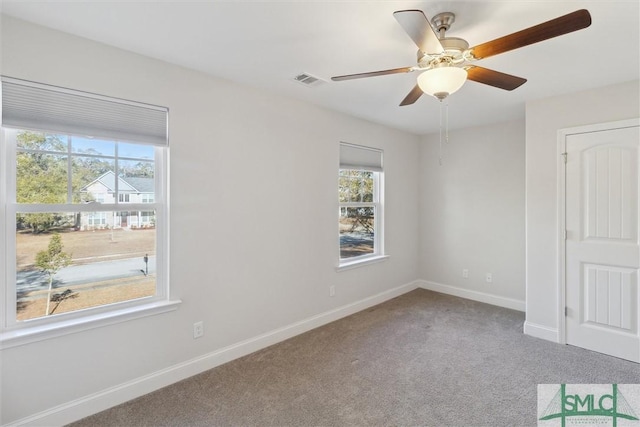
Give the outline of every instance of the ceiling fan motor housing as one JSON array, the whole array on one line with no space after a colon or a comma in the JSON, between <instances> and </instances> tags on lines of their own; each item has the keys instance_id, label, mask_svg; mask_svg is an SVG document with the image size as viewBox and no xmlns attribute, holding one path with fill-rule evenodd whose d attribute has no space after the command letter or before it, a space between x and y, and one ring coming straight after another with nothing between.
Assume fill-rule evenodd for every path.
<instances>
[{"instance_id":1,"label":"ceiling fan motor housing","mask_svg":"<svg viewBox=\"0 0 640 427\"><path fill-rule=\"evenodd\" d=\"M434 16L430 22L438 35L438 40L443 49L443 52L428 52L418 51L418 66L421 68L434 68L440 66L446 66L455 65L464 62L464 52L468 49L469 45L467 41L463 39L455 37L445 37L445 33L449 30L451 26L455 21L455 14L451 12L444 12Z\"/></svg>"},{"instance_id":2,"label":"ceiling fan motor housing","mask_svg":"<svg viewBox=\"0 0 640 427\"><path fill-rule=\"evenodd\" d=\"M437 64L444 63L451 65L459 64L465 60L464 56L464 52L468 49L469 45L467 41L463 39L455 37L448 37L440 39L440 42L444 50L441 54L431 54L423 52L419 50L417 54L418 58L418 66L421 68L429 68L433 67Z\"/></svg>"}]
</instances>

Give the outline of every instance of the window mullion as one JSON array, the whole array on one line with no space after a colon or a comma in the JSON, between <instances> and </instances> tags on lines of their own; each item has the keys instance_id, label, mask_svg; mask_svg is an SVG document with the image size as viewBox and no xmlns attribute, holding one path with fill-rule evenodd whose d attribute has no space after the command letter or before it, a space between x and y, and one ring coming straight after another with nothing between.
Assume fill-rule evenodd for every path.
<instances>
[{"instance_id":1,"label":"window mullion","mask_svg":"<svg viewBox=\"0 0 640 427\"><path fill-rule=\"evenodd\" d=\"M155 189L154 196L154 203L165 203L165 196L168 191L168 188L165 188L166 184L166 179L160 179L167 176L165 175L168 171L168 166L167 161L169 160L165 158L166 152L162 150L154 149L154 185Z\"/></svg>"},{"instance_id":2,"label":"window mullion","mask_svg":"<svg viewBox=\"0 0 640 427\"><path fill-rule=\"evenodd\" d=\"M72 158L72 146L71 148L72 140L67 135L67 195L67 203L69 204L73 203L73 189L72 178L73 174L72 163L73 165Z\"/></svg>"},{"instance_id":3,"label":"window mullion","mask_svg":"<svg viewBox=\"0 0 640 427\"><path fill-rule=\"evenodd\" d=\"M119 199L120 195L119 190L119 157L118 159L119 149L118 151L119 145L120 144L116 143L114 148L115 150L114 169L114 192L115 196L114 198L114 202L117 206L119 203Z\"/></svg>"},{"instance_id":4,"label":"window mullion","mask_svg":"<svg viewBox=\"0 0 640 427\"><path fill-rule=\"evenodd\" d=\"M341 207L373 207L377 206L377 202L341 202L339 203Z\"/></svg>"},{"instance_id":5,"label":"window mullion","mask_svg":"<svg viewBox=\"0 0 640 427\"><path fill-rule=\"evenodd\" d=\"M85 204L81 205L67 204L19 204L13 204L16 212L25 213L36 213L59 212L82 212L93 211L97 209L90 207L96 205Z\"/></svg>"}]
</instances>

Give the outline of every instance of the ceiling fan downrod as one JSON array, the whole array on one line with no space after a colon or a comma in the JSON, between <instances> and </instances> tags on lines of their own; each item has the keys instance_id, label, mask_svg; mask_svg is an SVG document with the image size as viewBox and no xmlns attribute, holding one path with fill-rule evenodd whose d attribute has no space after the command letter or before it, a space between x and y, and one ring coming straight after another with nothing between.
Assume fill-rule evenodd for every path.
<instances>
[{"instance_id":1,"label":"ceiling fan downrod","mask_svg":"<svg viewBox=\"0 0 640 427\"><path fill-rule=\"evenodd\" d=\"M444 12L434 16L431 21L438 34L439 39L445 39L445 32L449 30L450 26L455 22L455 14L450 12Z\"/></svg>"}]
</instances>

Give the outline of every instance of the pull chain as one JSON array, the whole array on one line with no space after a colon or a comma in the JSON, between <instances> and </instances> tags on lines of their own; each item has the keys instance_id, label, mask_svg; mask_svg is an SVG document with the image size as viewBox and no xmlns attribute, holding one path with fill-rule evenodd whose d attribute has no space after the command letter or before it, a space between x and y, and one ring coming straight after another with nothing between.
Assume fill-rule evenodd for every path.
<instances>
[{"instance_id":1,"label":"pull chain","mask_svg":"<svg viewBox=\"0 0 640 427\"><path fill-rule=\"evenodd\" d=\"M448 145L449 141L449 106L448 101L445 105L445 110L446 108L445 115L445 123L446 128L445 132L446 132L445 136L445 140Z\"/></svg>"},{"instance_id":2,"label":"pull chain","mask_svg":"<svg viewBox=\"0 0 640 427\"><path fill-rule=\"evenodd\" d=\"M443 163L442 156L443 134L443 108L445 109L444 114L445 118L444 133L444 138L446 143L449 144L449 106L448 102L443 105L443 101L444 100L440 99L440 104L439 127L439 164L441 167Z\"/></svg>"},{"instance_id":3,"label":"pull chain","mask_svg":"<svg viewBox=\"0 0 640 427\"><path fill-rule=\"evenodd\" d=\"M442 166L442 144L443 128L442 124L443 108L442 99L440 99L440 105L439 126L439 165ZM448 138L448 133L447 135L447 140Z\"/></svg>"}]
</instances>

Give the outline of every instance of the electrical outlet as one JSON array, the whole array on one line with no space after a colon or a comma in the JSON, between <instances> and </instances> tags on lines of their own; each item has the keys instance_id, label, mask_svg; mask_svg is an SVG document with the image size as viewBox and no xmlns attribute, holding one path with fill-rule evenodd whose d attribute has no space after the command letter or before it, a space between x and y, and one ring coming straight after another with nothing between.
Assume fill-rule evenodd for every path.
<instances>
[{"instance_id":1,"label":"electrical outlet","mask_svg":"<svg viewBox=\"0 0 640 427\"><path fill-rule=\"evenodd\" d=\"M486 273L486 282L488 283L492 283L493 279L492 277L492 273Z\"/></svg>"},{"instance_id":2,"label":"electrical outlet","mask_svg":"<svg viewBox=\"0 0 640 427\"><path fill-rule=\"evenodd\" d=\"M331 285L330 287L329 285L329 295L330 297L334 297L335 295L335 285Z\"/></svg>"},{"instance_id":3,"label":"electrical outlet","mask_svg":"<svg viewBox=\"0 0 640 427\"><path fill-rule=\"evenodd\" d=\"M467 269L463 269L462 272L462 277L466 279L470 278L469 277L469 270Z\"/></svg>"},{"instance_id":4,"label":"electrical outlet","mask_svg":"<svg viewBox=\"0 0 640 427\"><path fill-rule=\"evenodd\" d=\"M200 321L193 324L193 335L194 339L202 337L204 334L204 328L203 323L204 322Z\"/></svg>"}]
</instances>

